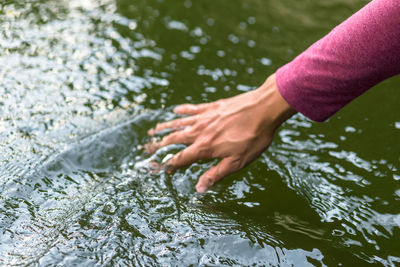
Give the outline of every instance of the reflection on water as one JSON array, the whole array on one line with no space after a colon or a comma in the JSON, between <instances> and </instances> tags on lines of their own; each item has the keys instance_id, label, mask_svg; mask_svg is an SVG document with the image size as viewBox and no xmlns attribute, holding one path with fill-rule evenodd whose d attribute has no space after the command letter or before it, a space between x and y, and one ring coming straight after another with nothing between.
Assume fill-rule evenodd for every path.
<instances>
[{"instance_id":1,"label":"reflection on water","mask_svg":"<svg viewBox=\"0 0 400 267\"><path fill-rule=\"evenodd\" d=\"M163 172L155 174L148 170L149 160L162 161L183 146L169 146L150 158L143 153L142 145L150 140L145 132L157 122L173 118L170 108L178 103L210 101L256 88L272 72L329 30L332 26L362 6L363 1L298 4L294 1L271 1L267 3L254 0L222 2L194 1L103 0L99 1L9 1L0 4L0 131L0 264L5 265L128 265L220 265L323 266L374 263L388 266L400 264L399 243L400 228L399 117L393 110L398 100L398 80L388 82L352 105L325 124L314 124L298 114L283 126L270 149L252 165L215 186L203 197L195 193L196 180L213 162L197 163L172 175ZM388 104L379 111L368 113L377 99ZM394 98L388 99L377 90L388 92ZM329 16L334 10L338 16Z\"/></svg>"}]
</instances>

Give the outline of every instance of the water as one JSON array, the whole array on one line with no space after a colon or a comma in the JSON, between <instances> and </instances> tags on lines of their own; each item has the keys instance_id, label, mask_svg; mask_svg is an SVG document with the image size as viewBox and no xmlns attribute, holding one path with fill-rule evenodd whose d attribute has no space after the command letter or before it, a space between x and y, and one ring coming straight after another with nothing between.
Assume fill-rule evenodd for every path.
<instances>
[{"instance_id":1,"label":"water","mask_svg":"<svg viewBox=\"0 0 400 267\"><path fill-rule=\"evenodd\" d=\"M394 266L400 264L400 155L399 78L386 81L354 102L324 124L313 123L298 114L282 126L269 150L250 166L217 184L205 195L198 195L194 188L197 178L215 162L201 162L172 174L148 172L149 160L161 161L183 147L178 145L163 149L152 158L144 154L142 145L149 141L146 131L158 122L174 118L172 106L185 102L200 103L234 95L257 87L273 72L362 6L367 1L267 1L247 0L243 1L87 0L3 1L0 5L0 203L0 265L66 266L199 265L215 266L228 265L313 266L362 265Z\"/></svg>"}]
</instances>

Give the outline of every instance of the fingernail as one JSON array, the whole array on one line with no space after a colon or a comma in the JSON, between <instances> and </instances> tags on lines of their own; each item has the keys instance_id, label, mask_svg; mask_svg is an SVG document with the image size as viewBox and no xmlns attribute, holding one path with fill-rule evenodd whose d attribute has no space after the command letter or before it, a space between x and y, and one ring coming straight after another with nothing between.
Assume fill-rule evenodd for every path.
<instances>
[{"instance_id":1,"label":"fingernail","mask_svg":"<svg viewBox=\"0 0 400 267\"><path fill-rule=\"evenodd\" d=\"M199 194L204 194L207 190L208 188L206 186L202 185L198 186L200 185L196 186L196 189Z\"/></svg>"},{"instance_id":2,"label":"fingernail","mask_svg":"<svg viewBox=\"0 0 400 267\"><path fill-rule=\"evenodd\" d=\"M176 113L182 112L183 109L182 106L178 106L176 107L175 107L173 111Z\"/></svg>"}]
</instances>

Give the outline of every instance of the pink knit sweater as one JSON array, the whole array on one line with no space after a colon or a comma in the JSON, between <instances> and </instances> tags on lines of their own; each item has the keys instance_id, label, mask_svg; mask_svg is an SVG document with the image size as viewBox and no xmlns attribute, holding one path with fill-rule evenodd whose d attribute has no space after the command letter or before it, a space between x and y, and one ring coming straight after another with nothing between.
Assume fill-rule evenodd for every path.
<instances>
[{"instance_id":1,"label":"pink knit sweater","mask_svg":"<svg viewBox=\"0 0 400 267\"><path fill-rule=\"evenodd\" d=\"M327 35L306 50L289 63L279 69L276 74L277 84L282 95L292 107L314 121L324 121L348 103L375 85L384 80L400 73L400 0L374 0L334 29Z\"/></svg>"}]
</instances>

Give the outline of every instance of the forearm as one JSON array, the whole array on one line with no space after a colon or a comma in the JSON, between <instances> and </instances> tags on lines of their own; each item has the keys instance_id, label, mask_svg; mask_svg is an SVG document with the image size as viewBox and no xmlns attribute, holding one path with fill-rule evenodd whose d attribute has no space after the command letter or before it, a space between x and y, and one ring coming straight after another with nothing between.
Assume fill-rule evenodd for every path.
<instances>
[{"instance_id":1,"label":"forearm","mask_svg":"<svg viewBox=\"0 0 400 267\"><path fill-rule=\"evenodd\" d=\"M277 84L282 95L293 108L315 121L322 121L327 119L348 103L381 81L400 73L400 0L374 0L334 29L326 36L314 44L291 62L279 69L276 74Z\"/></svg>"}]
</instances>

